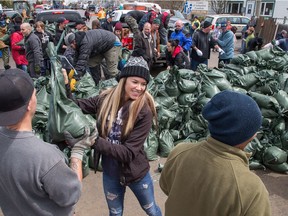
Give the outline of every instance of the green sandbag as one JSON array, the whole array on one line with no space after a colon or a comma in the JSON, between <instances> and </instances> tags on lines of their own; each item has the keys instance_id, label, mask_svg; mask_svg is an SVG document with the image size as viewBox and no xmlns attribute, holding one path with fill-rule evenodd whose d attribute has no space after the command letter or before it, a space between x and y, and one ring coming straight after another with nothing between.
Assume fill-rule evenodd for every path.
<instances>
[{"instance_id":1,"label":"green sandbag","mask_svg":"<svg viewBox=\"0 0 288 216\"><path fill-rule=\"evenodd\" d=\"M158 111L158 118L159 128L162 129L169 129L172 123L176 117L177 116L177 112L175 111L171 111L163 107L160 107Z\"/></svg>"},{"instance_id":2,"label":"green sandbag","mask_svg":"<svg viewBox=\"0 0 288 216\"><path fill-rule=\"evenodd\" d=\"M170 130L164 129L166 130L162 130L159 136L159 153L161 157L167 157L172 150L174 146L173 142L174 142L173 138L169 131Z\"/></svg>"},{"instance_id":3,"label":"green sandbag","mask_svg":"<svg viewBox=\"0 0 288 216\"><path fill-rule=\"evenodd\" d=\"M280 73L277 78L277 82L279 83L280 87L280 89L284 90L285 91L286 91L285 88L288 89L288 73Z\"/></svg>"},{"instance_id":4,"label":"green sandbag","mask_svg":"<svg viewBox=\"0 0 288 216\"><path fill-rule=\"evenodd\" d=\"M269 67L275 70L280 71L278 70L283 70L284 66L288 63L287 62L286 58L280 56L276 56L276 57L268 61L267 64Z\"/></svg>"},{"instance_id":5,"label":"green sandbag","mask_svg":"<svg viewBox=\"0 0 288 216\"><path fill-rule=\"evenodd\" d=\"M288 131L284 131L284 132L281 136L281 141L283 150L288 151Z\"/></svg>"},{"instance_id":6,"label":"green sandbag","mask_svg":"<svg viewBox=\"0 0 288 216\"><path fill-rule=\"evenodd\" d=\"M149 161L153 161L158 159L157 153L159 144L158 143L158 139L156 135L156 131L151 130L144 144L144 150L146 154Z\"/></svg>"},{"instance_id":7,"label":"green sandbag","mask_svg":"<svg viewBox=\"0 0 288 216\"><path fill-rule=\"evenodd\" d=\"M185 93L193 93L196 89L199 83L197 80L193 81L195 80L182 79L181 77L180 81L178 78L178 86L181 91Z\"/></svg>"},{"instance_id":8,"label":"green sandbag","mask_svg":"<svg viewBox=\"0 0 288 216\"><path fill-rule=\"evenodd\" d=\"M274 97L283 109L286 109L284 110L288 109L288 95L285 91L281 90L279 90L274 96Z\"/></svg>"},{"instance_id":9,"label":"green sandbag","mask_svg":"<svg viewBox=\"0 0 288 216\"><path fill-rule=\"evenodd\" d=\"M256 160L251 160L253 161L249 161L249 169L252 170L266 170L266 168L262 163L261 165L260 161Z\"/></svg>"},{"instance_id":10,"label":"green sandbag","mask_svg":"<svg viewBox=\"0 0 288 216\"><path fill-rule=\"evenodd\" d=\"M95 129L96 125L96 121L89 115L84 115L79 107L71 100L67 98L63 75L61 71L62 66L60 62L56 58L56 52L53 43L48 43L48 54L50 58L51 62L51 93L49 111L48 126L48 130L51 138L53 142L60 142L65 140L63 132L67 131L75 138L79 137L83 135L85 126L89 126L91 132Z\"/></svg>"},{"instance_id":11,"label":"green sandbag","mask_svg":"<svg viewBox=\"0 0 288 216\"><path fill-rule=\"evenodd\" d=\"M156 97L155 99L155 103L160 105L161 106L162 106L167 109L168 109L173 105L176 103L176 98L174 97L167 97L159 96L161 97Z\"/></svg>"},{"instance_id":12,"label":"green sandbag","mask_svg":"<svg viewBox=\"0 0 288 216\"><path fill-rule=\"evenodd\" d=\"M220 92L219 88L212 82L211 81L206 79L205 81L204 79L202 86L201 91L205 93L206 95L206 97L211 98L215 95Z\"/></svg>"},{"instance_id":13,"label":"green sandbag","mask_svg":"<svg viewBox=\"0 0 288 216\"><path fill-rule=\"evenodd\" d=\"M280 87L279 83L275 80L272 80L268 78L269 79L266 79L262 82L261 80L260 82L262 86L259 86L258 88L258 85L253 87L257 87L256 88L252 90L254 91L257 92L260 92L265 95L273 95L274 93L279 91Z\"/></svg>"},{"instance_id":14,"label":"green sandbag","mask_svg":"<svg viewBox=\"0 0 288 216\"><path fill-rule=\"evenodd\" d=\"M187 137L189 134L194 132L197 133L202 133L207 129L206 125L201 122L197 121L193 119L188 120L184 125L184 128L182 129L181 130L183 134L183 135Z\"/></svg>"},{"instance_id":15,"label":"green sandbag","mask_svg":"<svg viewBox=\"0 0 288 216\"><path fill-rule=\"evenodd\" d=\"M184 69L179 69L177 72L177 80L184 79L190 80L194 80L194 75L195 75L192 70Z\"/></svg>"},{"instance_id":16,"label":"green sandbag","mask_svg":"<svg viewBox=\"0 0 288 216\"><path fill-rule=\"evenodd\" d=\"M108 88L111 88L117 85L118 85L118 83L116 79L114 78L110 78L112 79L101 80L99 81L98 88L99 92Z\"/></svg>"},{"instance_id":17,"label":"green sandbag","mask_svg":"<svg viewBox=\"0 0 288 216\"><path fill-rule=\"evenodd\" d=\"M39 126L38 122L45 122L45 129L48 119L49 109L50 95L47 93L46 88L44 85L36 95L37 99L37 104L35 114L33 118L32 123L33 127L36 127L37 123Z\"/></svg>"},{"instance_id":18,"label":"green sandbag","mask_svg":"<svg viewBox=\"0 0 288 216\"><path fill-rule=\"evenodd\" d=\"M248 95L250 96L256 101L260 108L262 108L278 110L279 106L279 104L277 100L273 97L271 96L265 95L255 92L249 92Z\"/></svg>"},{"instance_id":19,"label":"green sandbag","mask_svg":"<svg viewBox=\"0 0 288 216\"><path fill-rule=\"evenodd\" d=\"M173 130L169 130L173 138L175 144L175 140L176 141L180 139L181 139L182 135L181 137L181 132L179 130L175 130L171 129Z\"/></svg>"},{"instance_id":20,"label":"green sandbag","mask_svg":"<svg viewBox=\"0 0 288 216\"><path fill-rule=\"evenodd\" d=\"M244 55L248 56L250 59L251 64L253 64L257 62L258 58L258 57L255 51L250 51L244 54Z\"/></svg>"},{"instance_id":21,"label":"green sandbag","mask_svg":"<svg viewBox=\"0 0 288 216\"><path fill-rule=\"evenodd\" d=\"M168 80L171 75L170 76L169 70L166 70L161 72L154 78L154 82L158 84L162 84L161 83L163 84Z\"/></svg>"},{"instance_id":22,"label":"green sandbag","mask_svg":"<svg viewBox=\"0 0 288 216\"><path fill-rule=\"evenodd\" d=\"M285 162L287 162L287 153L281 149L275 146L272 146L268 148L264 151L263 160L263 162L265 165L270 164L281 164Z\"/></svg>"},{"instance_id":23,"label":"green sandbag","mask_svg":"<svg viewBox=\"0 0 288 216\"><path fill-rule=\"evenodd\" d=\"M232 88L231 84L227 79L227 75L223 72L215 68L212 69L207 72L202 72L202 76L203 74L207 80L208 79L218 87L221 91L230 89Z\"/></svg>"},{"instance_id":24,"label":"green sandbag","mask_svg":"<svg viewBox=\"0 0 288 216\"><path fill-rule=\"evenodd\" d=\"M180 95L181 93L180 88L179 90L178 85L177 81L178 82L175 78L176 77L172 76L166 81L165 86L165 90L170 97L174 97L174 96L176 97Z\"/></svg>"},{"instance_id":25,"label":"green sandbag","mask_svg":"<svg viewBox=\"0 0 288 216\"><path fill-rule=\"evenodd\" d=\"M86 155L89 157L89 168L93 169L94 170L95 170L94 159L94 150L92 147L91 151ZM97 169L97 171L103 171L102 166L102 156L100 156L99 163Z\"/></svg>"},{"instance_id":26,"label":"green sandbag","mask_svg":"<svg viewBox=\"0 0 288 216\"><path fill-rule=\"evenodd\" d=\"M197 100L196 96L195 98L193 94L191 94L185 93L187 94L182 94L178 96L177 100L180 106L181 105L188 106L192 106L194 102L198 101Z\"/></svg>"},{"instance_id":27,"label":"green sandbag","mask_svg":"<svg viewBox=\"0 0 288 216\"><path fill-rule=\"evenodd\" d=\"M261 145L260 141L256 138L254 139L250 142L248 143L244 149L245 153L246 152L252 153L252 157L254 156L256 152L261 150L263 147L263 145Z\"/></svg>"},{"instance_id":28,"label":"green sandbag","mask_svg":"<svg viewBox=\"0 0 288 216\"><path fill-rule=\"evenodd\" d=\"M279 135L283 134L283 133L285 130L286 129L285 124L285 120L282 118L278 119L276 119L272 122L274 123L272 127L273 127L273 131L275 135Z\"/></svg>"},{"instance_id":29,"label":"green sandbag","mask_svg":"<svg viewBox=\"0 0 288 216\"><path fill-rule=\"evenodd\" d=\"M271 109L262 108L260 109L263 117L266 118L275 118L280 116L280 114Z\"/></svg>"},{"instance_id":30,"label":"green sandbag","mask_svg":"<svg viewBox=\"0 0 288 216\"><path fill-rule=\"evenodd\" d=\"M100 89L96 88L95 83L91 75L87 72L86 72L81 79L81 80L78 81L75 86L75 93L74 93L76 98L87 98L98 95L99 94L99 90Z\"/></svg>"},{"instance_id":31,"label":"green sandbag","mask_svg":"<svg viewBox=\"0 0 288 216\"><path fill-rule=\"evenodd\" d=\"M227 64L226 66L225 64L225 69L227 69L234 70L238 76L240 75L241 76L245 74L243 68L243 66L231 64Z\"/></svg>"},{"instance_id":32,"label":"green sandbag","mask_svg":"<svg viewBox=\"0 0 288 216\"><path fill-rule=\"evenodd\" d=\"M285 163L279 164L266 164L264 165L273 171L281 173L288 174L288 165L285 161Z\"/></svg>"},{"instance_id":33,"label":"green sandbag","mask_svg":"<svg viewBox=\"0 0 288 216\"><path fill-rule=\"evenodd\" d=\"M258 57L259 58L265 61L268 61L274 58L275 56L275 55L272 50L271 48L266 48L268 49L262 49L256 52L256 54Z\"/></svg>"},{"instance_id":34,"label":"green sandbag","mask_svg":"<svg viewBox=\"0 0 288 216\"><path fill-rule=\"evenodd\" d=\"M239 86L247 90L248 90L253 86L259 81L259 79L255 74L251 73L252 74L246 74L242 76L240 76L236 79L233 81L232 81L234 85Z\"/></svg>"},{"instance_id":35,"label":"green sandbag","mask_svg":"<svg viewBox=\"0 0 288 216\"><path fill-rule=\"evenodd\" d=\"M232 58L230 63L233 64L238 65L247 66L251 65L251 60L249 56L241 54L236 55L234 58Z\"/></svg>"},{"instance_id":36,"label":"green sandbag","mask_svg":"<svg viewBox=\"0 0 288 216\"><path fill-rule=\"evenodd\" d=\"M232 89L233 91L244 94L247 94L247 90L243 89L245 88L237 87L233 86Z\"/></svg>"}]
</instances>

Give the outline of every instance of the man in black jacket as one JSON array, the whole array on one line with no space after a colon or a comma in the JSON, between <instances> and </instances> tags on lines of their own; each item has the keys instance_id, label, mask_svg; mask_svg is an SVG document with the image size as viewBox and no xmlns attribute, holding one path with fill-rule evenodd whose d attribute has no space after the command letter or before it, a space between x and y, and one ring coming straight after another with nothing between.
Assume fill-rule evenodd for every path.
<instances>
[{"instance_id":1,"label":"man in black jacket","mask_svg":"<svg viewBox=\"0 0 288 216\"><path fill-rule=\"evenodd\" d=\"M110 13L108 13L106 17L106 19L101 26L103 30L104 29L108 31L113 32L113 28L114 24L112 21L112 14Z\"/></svg>"},{"instance_id":2,"label":"man in black jacket","mask_svg":"<svg viewBox=\"0 0 288 216\"><path fill-rule=\"evenodd\" d=\"M114 77L119 73L118 68L117 70L119 53L121 48L121 44L118 38L114 33L101 29L97 29L93 30L90 30L86 32L77 32L74 34L70 34L67 40L68 44L76 51L75 62L75 69L78 74L75 78L79 79L85 74L87 65L93 74L93 68L100 64L104 58L105 59L107 66L109 76ZM97 83L100 81L94 79L95 83Z\"/></svg>"},{"instance_id":3,"label":"man in black jacket","mask_svg":"<svg viewBox=\"0 0 288 216\"><path fill-rule=\"evenodd\" d=\"M40 76L41 68L43 61L42 44L38 36L37 36L32 32L32 28L29 23L24 23L20 26L22 34L25 38L24 42L25 46L26 58L28 62L28 72L32 78L37 78Z\"/></svg>"}]
</instances>

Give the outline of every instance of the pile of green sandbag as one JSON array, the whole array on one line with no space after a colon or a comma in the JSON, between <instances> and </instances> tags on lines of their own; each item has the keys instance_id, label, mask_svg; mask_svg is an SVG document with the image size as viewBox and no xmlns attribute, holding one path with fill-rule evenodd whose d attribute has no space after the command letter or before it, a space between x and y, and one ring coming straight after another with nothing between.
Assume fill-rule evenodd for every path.
<instances>
[{"instance_id":1,"label":"pile of green sandbag","mask_svg":"<svg viewBox=\"0 0 288 216\"><path fill-rule=\"evenodd\" d=\"M251 169L265 169L266 167L278 172L288 172L287 158L288 144L288 132L286 132L288 103L288 55L279 48L276 47L271 49L267 49L236 56L230 63L222 68L213 68L209 69L206 65L200 65L195 72L190 70L173 68L170 70L161 71L156 78L151 78L148 87L149 92L154 96L158 117L158 130L154 124L145 143L145 150L149 160L154 160L161 156L166 158L174 146L181 142L196 142L205 138L209 133L207 129L207 123L204 119L201 114L202 109L209 100L216 94L221 91L228 89L243 93L252 97L258 104L262 112L263 118L263 123L258 135L247 147L246 150L252 153L250 164ZM48 78L39 78L35 85L42 86L37 93L38 103L34 124L35 128L42 134L42 138L51 141L54 136L58 137L60 133L51 129L52 124L49 115L49 109L51 111L51 102L54 107L66 105L50 97L53 95L53 88ZM114 78L106 81L102 81L95 87L94 82L90 74L86 73L84 77L77 83L75 93L76 98L85 98L97 95L102 89L116 85L118 84ZM59 71L59 63L56 58L52 58L53 71ZM63 86L60 73L59 76L50 79L58 79L59 86ZM69 120L63 120L62 123L67 126L74 123ZM69 106L77 109L77 106L71 105L72 101L68 102ZM58 108L63 113L67 108ZM53 108L56 114L59 112ZM62 131L67 129L65 126ZM47 130L47 121L49 126Z\"/></svg>"},{"instance_id":2,"label":"pile of green sandbag","mask_svg":"<svg viewBox=\"0 0 288 216\"><path fill-rule=\"evenodd\" d=\"M263 118L263 123L261 128L257 137L246 149L254 154L251 158L251 168L263 168L267 167L278 172L288 172L287 156L288 144L288 133L286 130L287 121L288 97L287 93L288 83L288 54L277 47L271 49L267 49L236 56L230 63L222 68L209 69L204 65L200 65L196 71L182 69L178 70L175 68L169 71L163 71L156 77L150 85L150 91L153 95L155 99L158 113L159 127L159 136L151 133L146 144L146 150L148 157L152 160L157 158L156 152L165 157L177 143L184 141L198 141L208 135L207 124L201 114L202 108L213 96L219 92L227 89L232 90L246 94L252 97L258 104L262 112Z\"/></svg>"}]
</instances>

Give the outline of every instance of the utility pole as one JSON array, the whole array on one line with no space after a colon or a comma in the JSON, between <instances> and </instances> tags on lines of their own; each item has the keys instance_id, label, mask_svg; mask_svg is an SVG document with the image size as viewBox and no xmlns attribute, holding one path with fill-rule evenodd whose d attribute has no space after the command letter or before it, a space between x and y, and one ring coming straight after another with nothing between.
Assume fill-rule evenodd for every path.
<instances>
[{"instance_id":1,"label":"utility pole","mask_svg":"<svg viewBox=\"0 0 288 216\"><path fill-rule=\"evenodd\" d=\"M255 7L256 5L255 9L256 8L255 12L255 16L258 18L260 16L261 4L261 0L256 0L256 4Z\"/></svg>"}]
</instances>

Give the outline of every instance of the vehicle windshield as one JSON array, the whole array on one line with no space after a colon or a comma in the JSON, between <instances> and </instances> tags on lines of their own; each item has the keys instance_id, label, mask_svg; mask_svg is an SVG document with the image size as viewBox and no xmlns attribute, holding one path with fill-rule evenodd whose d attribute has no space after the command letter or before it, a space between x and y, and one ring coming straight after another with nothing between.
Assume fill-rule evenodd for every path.
<instances>
[{"instance_id":1,"label":"vehicle windshield","mask_svg":"<svg viewBox=\"0 0 288 216\"><path fill-rule=\"evenodd\" d=\"M185 18L181 12L176 10L174 10L175 14L175 17L182 19L186 19Z\"/></svg>"}]
</instances>

